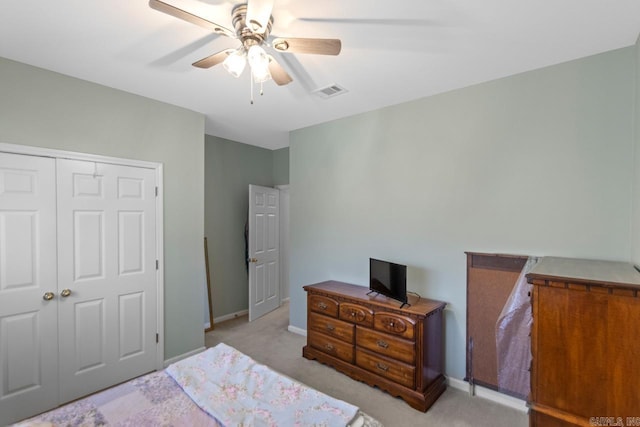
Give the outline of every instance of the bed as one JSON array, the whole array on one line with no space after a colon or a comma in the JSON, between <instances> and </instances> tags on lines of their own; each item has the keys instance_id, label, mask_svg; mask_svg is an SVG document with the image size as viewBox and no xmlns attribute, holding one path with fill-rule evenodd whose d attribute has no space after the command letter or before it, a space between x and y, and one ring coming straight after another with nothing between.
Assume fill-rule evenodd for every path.
<instances>
[{"instance_id":1,"label":"bed","mask_svg":"<svg viewBox=\"0 0 640 427\"><path fill-rule=\"evenodd\" d=\"M164 370L148 374L21 422L15 426L95 426L99 425L122 426L290 426L300 425L367 427L382 427L378 421L346 402L331 397L268 368L226 344L221 343L214 347L173 364Z\"/></svg>"}]
</instances>

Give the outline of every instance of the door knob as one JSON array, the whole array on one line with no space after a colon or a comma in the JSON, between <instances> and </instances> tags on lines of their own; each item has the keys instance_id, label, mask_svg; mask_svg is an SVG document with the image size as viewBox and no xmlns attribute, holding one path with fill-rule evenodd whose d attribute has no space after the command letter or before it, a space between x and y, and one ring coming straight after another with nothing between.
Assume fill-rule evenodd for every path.
<instances>
[{"instance_id":1,"label":"door knob","mask_svg":"<svg viewBox=\"0 0 640 427\"><path fill-rule=\"evenodd\" d=\"M259 260L255 258L251 258L250 257L249 262L253 263L257 263L258 261Z\"/></svg>"},{"instance_id":2,"label":"door knob","mask_svg":"<svg viewBox=\"0 0 640 427\"><path fill-rule=\"evenodd\" d=\"M70 296L72 292L71 291L70 289L63 289L60 294L62 298L63 297L67 297Z\"/></svg>"},{"instance_id":3,"label":"door knob","mask_svg":"<svg viewBox=\"0 0 640 427\"><path fill-rule=\"evenodd\" d=\"M49 301L53 299L55 296L56 295L52 292L47 292L43 295L43 299L46 301Z\"/></svg>"}]
</instances>

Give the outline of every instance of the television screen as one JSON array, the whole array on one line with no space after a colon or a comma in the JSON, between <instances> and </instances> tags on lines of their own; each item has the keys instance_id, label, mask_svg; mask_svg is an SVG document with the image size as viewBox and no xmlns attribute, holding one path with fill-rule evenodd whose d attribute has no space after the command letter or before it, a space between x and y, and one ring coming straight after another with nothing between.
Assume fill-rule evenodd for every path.
<instances>
[{"instance_id":1,"label":"television screen","mask_svg":"<svg viewBox=\"0 0 640 427\"><path fill-rule=\"evenodd\" d=\"M399 264L389 262L370 258L370 290L374 291L407 304L406 281L406 266Z\"/></svg>"}]
</instances>

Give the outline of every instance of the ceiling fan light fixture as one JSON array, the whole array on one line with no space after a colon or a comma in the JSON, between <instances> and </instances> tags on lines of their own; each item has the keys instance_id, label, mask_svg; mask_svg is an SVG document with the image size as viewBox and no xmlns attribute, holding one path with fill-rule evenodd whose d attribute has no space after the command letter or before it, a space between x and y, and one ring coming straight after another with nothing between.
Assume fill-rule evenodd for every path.
<instances>
[{"instance_id":1,"label":"ceiling fan light fixture","mask_svg":"<svg viewBox=\"0 0 640 427\"><path fill-rule=\"evenodd\" d=\"M252 68L252 73L253 79L255 83L262 83L271 79L272 78L268 68L260 69L256 69Z\"/></svg>"},{"instance_id":2,"label":"ceiling fan light fixture","mask_svg":"<svg viewBox=\"0 0 640 427\"><path fill-rule=\"evenodd\" d=\"M237 78L241 75L246 65L247 59L241 49L239 49L227 56L223 63L224 68L233 76Z\"/></svg>"},{"instance_id":3,"label":"ceiling fan light fixture","mask_svg":"<svg viewBox=\"0 0 640 427\"><path fill-rule=\"evenodd\" d=\"M249 63L251 67L253 78L256 83L261 83L270 79L271 77L269 70L269 59L264 49L258 45L252 45L249 49L247 54L247 58Z\"/></svg>"}]
</instances>

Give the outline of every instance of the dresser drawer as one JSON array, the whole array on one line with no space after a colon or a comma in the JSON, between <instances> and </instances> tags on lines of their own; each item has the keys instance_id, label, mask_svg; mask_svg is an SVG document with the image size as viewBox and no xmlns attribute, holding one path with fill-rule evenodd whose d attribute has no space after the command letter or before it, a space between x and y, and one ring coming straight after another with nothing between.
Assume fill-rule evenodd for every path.
<instances>
[{"instance_id":1,"label":"dresser drawer","mask_svg":"<svg viewBox=\"0 0 640 427\"><path fill-rule=\"evenodd\" d=\"M328 297L323 296L319 295L310 295L309 300L310 310L330 316L334 317L338 317L338 311L339 303L335 300Z\"/></svg>"},{"instance_id":2,"label":"dresser drawer","mask_svg":"<svg viewBox=\"0 0 640 427\"><path fill-rule=\"evenodd\" d=\"M354 333L355 325L330 317L311 312L309 314L309 329L315 331L334 337L349 343L353 343L354 339Z\"/></svg>"},{"instance_id":3,"label":"dresser drawer","mask_svg":"<svg viewBox=\"0 0 640 427\"><path fill-rule=\"evenodd\" d=\"M415 382L415 367L406 364L368 351L363 349L358 348L356 351L356 364L362 368L386 378L394 382L410 388L414 388Z\"/></svg>"},{"instance_id":4,"label":"dresser drawer","mask_svg":"<svg viewBox=\"0 0 640 427\"><path fill-rule=\"evenodd\" d=\"M337 339L309 329L308 334L308 343L313 347L329 355L336 357L349 363L353 363L354 357L354 345L346 343Z\"/></svg>"},{"instance_id":5,"label":"dresser drawer","mask_svg":"<svg viewBox=\"0 0 640 427\"><path fill-rule=\"evenodd\" d=\"M340 319L354 323L371 327L373 324L373 311L367 307L355 304L347 303L341 303L339 310L339 315Z\"/></svg>"},{"instance_id":6,"label":"dresser drawer","mask_svg":"<svg viewBox=\"0 0 640 427\"><path fill-rule=\"evenodd\" d=\"M394 336L357 326L356 341L356 345L386 356L411 364L415 363L415 346L414 342Z\"/></svg>"},{"instance_id":7,"label":"dresser drawer","mask_svg":"<svg viewBox=\"0 0 640 427\"><path fill-rule=\"evenodd\" d=\"M393 334L409 339L413 339L415 335L415 329L416 321L412 318L392 313L380 312L375 313L374 328L377 330Z\"/></svg>"}]
</instances>

